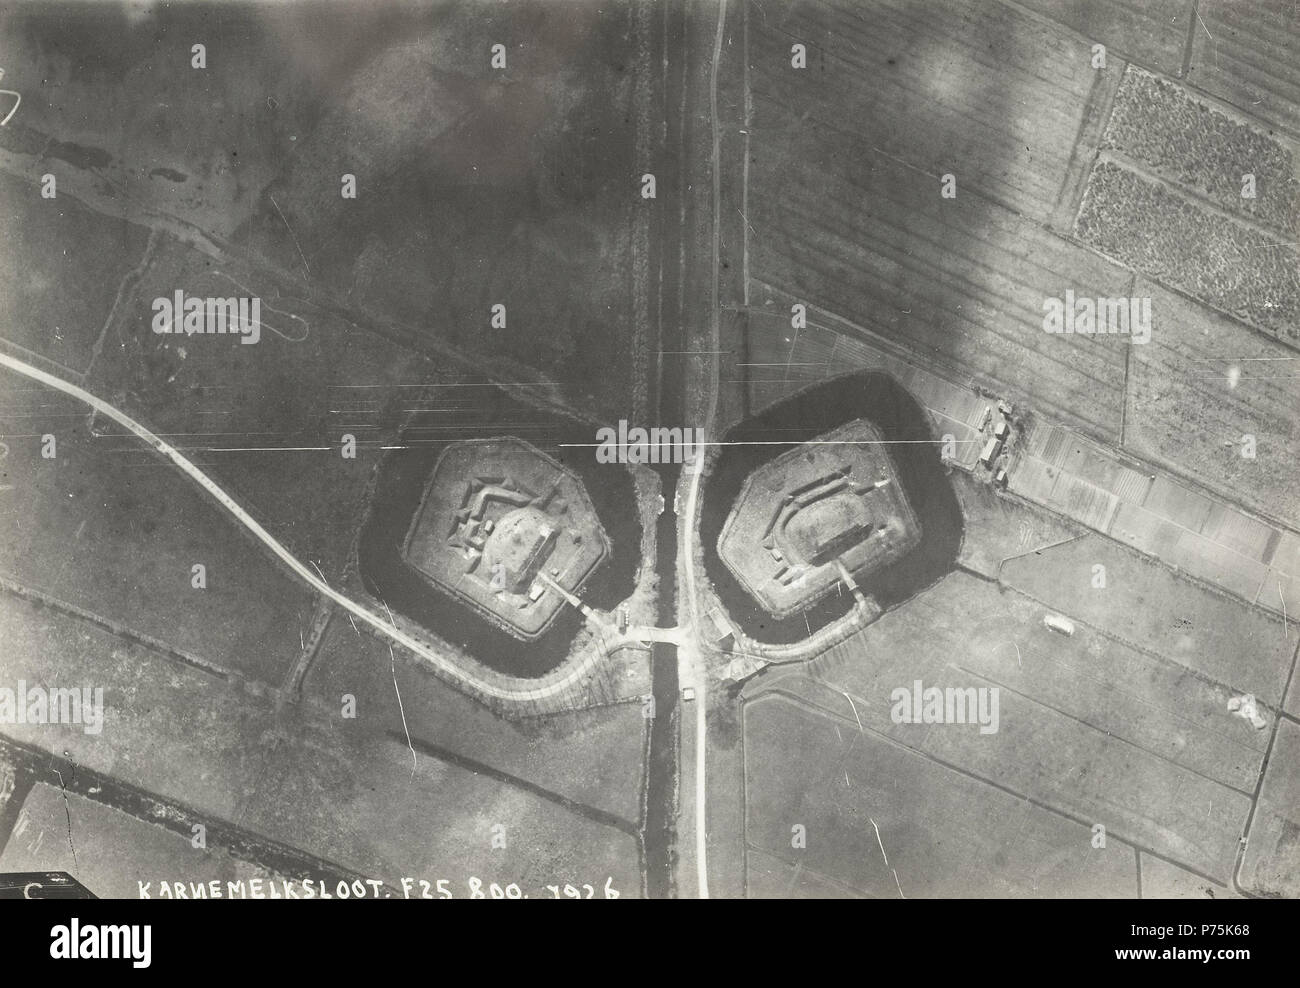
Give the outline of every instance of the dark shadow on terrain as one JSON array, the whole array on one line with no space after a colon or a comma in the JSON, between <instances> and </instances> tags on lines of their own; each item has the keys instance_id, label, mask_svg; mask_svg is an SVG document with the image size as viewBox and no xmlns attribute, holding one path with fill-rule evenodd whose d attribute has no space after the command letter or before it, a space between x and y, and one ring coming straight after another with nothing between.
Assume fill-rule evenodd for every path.
<instances>
[{"instance_id":1,"label":"dark shadow on terrain","mask_svg":"<svg viewBox=\"0 0 1300 988\"><path fill-rule=\"evenodd\" d=\"M469 771L526 791L594 823L614 828L633 837L638 836L636 825L612 813L577 801L527 780L502 771L487 764L418 738L408 739L404 732L388 731L387 736L404 748L409 744L421 753Z\"/></svg>"},{"instance_id":2,"label":"dark shadow on terrain","mask_svg":"<svg viewBox=\"0 0 1300 988\"><path fill-rule=\"evenodd\" d=\"M1035 91L995 68L1033 38L1034 17L973 0L796 0L780 3L747 2L749 78L753 110L750 125L748 216L755 228L748 241L751 268L800 301L835 313L919 354L919 359L964 377L987 363L1001 343L972 326L970 311L1020 301L994 295L999 281L980 272L982 260L969 219L972 197L998 202L989 188L993 178L1021 171L1013 147L1000 148L980 137L972 121L1013 119L1035 101ZM758 402L751 384L782 379L780 368L751 369L750 361L774 359L751 346L742 320L730 340L738 351L728 377L741 380L733 404L749 416ZM759 262L769 243L785 240L798 264L765 272ZM807 68L789 69L791 43L807 45ZM956 199L941 198L941 175L956 176ZM1001 202L1010 217L1022 207L1018 202ZM1007 34L1007 16L1025 29ZM761 304L761 288L751 285L751 300ZM1003 231L989 228L989 241L1004 239ZM800 339L789 329L792 354ZM723 181L741 183L738 171ZM953 230L952 240L932 230ZM912 215L923 221L908 229ZM936 112L936 99L948 116Z\"/></svg>"},{"instance_id":3,"label":"dark shadow on terrain","mask_svg":"<svg viewBox=\"0 0 1300 988\"><path fill-rule=\"evenodd\" d=\"M455 409L416 415L403 432L399 444L410 447L390 451L380 465L370 510L358 540L359 571L367 592L496 671L520 677L539 677L562 663L584 620L573 607L564 607L546 633L531 643L516 639L467 607L440 592L402 559L401 548L431 472L441 452L451 442L508 435L524 439L574 472L583 484L609 538L612 554L587 580L578 595L591 607L609 611L632 593L640 560L642 533L632 475L624 466L596 462L592 425L528 405L497 388L484 385L474 399ZM564 443L588 444L587 448L563 448Z\"/></svg>"},{"instance_id":4,"label":"dark shadow on terrain","mask_svg":"<svg viewBox=\"0 0 1300 988\"><path fill-rule=\"evenodd\" d=\"M946 474L924 408L892 378L881 372L863 371L807 388L734 427L723 438L724 443L780 441L789 445L725 445L704 485L700 527L706 571L726 610L747 635L761 642L794 643L852 611L853 599L849 593L831 597L801 613L778 621L765 611L736 580L718 556L718 538L745 480L753 471L799 443L810 440L846 422L861 418L871 422L890 445L885 448L923 532L920 545L902 558L874 572L855 577L863 591L885 608L900 604L953 569L962 538L963 522L959 504Z\"/></svg>"}]
</instances>

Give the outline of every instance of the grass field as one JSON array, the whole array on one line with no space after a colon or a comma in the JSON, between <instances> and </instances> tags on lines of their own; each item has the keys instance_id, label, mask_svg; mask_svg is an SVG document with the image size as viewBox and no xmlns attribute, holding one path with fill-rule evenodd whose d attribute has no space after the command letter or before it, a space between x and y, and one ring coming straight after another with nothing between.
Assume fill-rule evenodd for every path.
<instances>
[{"instance_id":1,"label":"grass field","mask_svg":"<svg viewBox=\"0 0 1300 988\"><path fill-rule=\"evenodd\" d=\"M1257 894L1295 898L1300 894L1300 813L1300 725L1290 719L1280 722L1274 750L1259 795L1259 805L1248 836L1247 848L1242 863L1240 880L1242 887Z\"/></svg>"},{"instance_id":2,"label":"grass field","mask_svg":"<svg viewBox=\"0 0 1300 988\"><path fill-rule=\"evenodd\" d=\"M992 487L958 471L951 474L953 485L961 504L964 521L964 536L959 562L988 578L996 578L1003 560L1078 536L1084 530L1058 514L998 495Z\"/></svg>"},{"instance_id":3,"label":"grass field","mask_svg":"<svg viewBox=\"0 0 1300 988\"><path fill-rule=\"evenodd\" d=\"M1072 150L1088 115L1095 79L1082 42L1008 7L975 8L880 2L867 8L810 3L767 13L754 4L749 11L752 132L748 179L750 304L763 307L771 289L825 309L910 350L932 366L995 386L1002 394L1053 410L1098 436L1119 438L1127 340L1046 334L1043 330L1043 302L1071 287L1080 295L1125 295L1131 275L1044 228L1069 183ZM811 48L808 69L791 70L789 46L805 37ZM956 176L956 198L941 197L941 175Z\"/></svg>"},{"instance_id":4,"label":"grass field","mask_svg":"<svg viewBox=\"0 0 1300 988\"><path fill-rule=\"evenodd\" d=\"M792 672L769 681L768 688L782 690L989 785L1017 794L1074 821L1104 824L1110 837L1147 849L1218 882L1227 882L1268 738L1225 709L1229 690L1191 675L1179 664L1081 627L1069 639L1044 628L1046 607L959 572L816 660L805 672ZM974 724L897 724L890 718L891 691L920 679L925 686L997 687L1001 693L998 732L983 735ZM751 772L762 772L761 761L750 760Z\"/></svg>"},{"instance_id":5,"label":"grass field","mask_svg":"<svg viewBox=\"0 0 1300 988\"><path fill-rule=\"evenodd\" d=\"M225 510L156 454L121 453L125 440L95 437L89 430L84 406L53 391L29 389L23 379L9 375L0 383L6 435L20 430L25 436L10 439L5 468L12 491L0 492L0 571L6 579L110 619L115 625L152 636L213 663L274 685L302 651L299 630L306 631L313 608L313 595L286 574L256 542L239 534ZM54 459L43 458L41 432L55 437ZM192 587L193 565L205 566L206 589Z\"/></svg>"},{"instance_id":6,"label":"grass field","mask_svg":"<svg viewBox=\"0 0 1300 988\"><path fill-rule=\"evenodd\" d=\"M155 649L123 639L99 626L0 592L0 627L5 628L5 648L0 660L0 677L11 690L20 678L31 684L101 687L104 691L104 728L99 735L86 734L80 725L6 725L5 735L169 799L193 806L201 813L232 820L237 814L247 782L260 771L264 744L274 736L275 717L272 701L213 675L182 664Z\"/></svg>"},{"instance_id":7,"label":"grass field","mask_svg":"<svg viewBox=\"0 0 1300 988\"><path fill-rule=\"evenodd\" d=\"M224 849L194 848L191 839L76 794L68 794L46 784L36 784L24 803L13 834L0 855L0 871L11 873L65 871L100 898L136 898L140 895L138 882L147 882L154 896L160 881L181 881L189 885L217 880L224 896L228 882L275 878L272 874L229 856ZM70 833L70 820L75 820L75 831Z\"/></svg>"},{"instance_id":8,"label":"grass field","mask_svg":"<svg viewBox=\"0 0 1300 988\"><path fill-rule=\"evenodd\" d=\"M750 894L773 893L776 878L794 891L805 869L812 881L852 888L875 897L1110 897L1136 894L1134 848L1111 838L1104 849L1092 848L1090 829L888 741L876 733L859 732L852 719L832 718L779 694L767 694L745 704L747 841L766 854L759 858L759 885ZM796 826L804 828L806 848L792 847ZM769 855L785 864L779 871L763 860Z\"/></svg>"},{"instance_id":9,"label":"grass field","mask_svg":"<svg viewBox=\"0 0 1300 988\"><path fill-rule=\"evenodd\" d=\"M376 54L337 79L327 109L298 135L295 149L240 233L280 264L360 308L392 318L432 345L454 345L504 374L534 373L561 384L569 399L627 413L643 385L647 328L636 311L634 269L648 263L645 229L661 203L641 198L641 176L653 162L637 133L645 130L652 23L626 6L516 2L502 5L461 4L426 13L410 42L379 47ZM491 42L505 45L508 66L496 70L490 64ZM356 200L341 198L341 175L357 176ZM497 303L507 306L506 326L492 326L490 309Z\"/></svg>"},{"instance_id":10,"label":"grass field","mask_svg":"<svg viewBox=\"0 0 1300 988\"><path fill-rule=\"evenodd\" d=\"M1241 692L1251 692L1270 706L1280 704L1296 646L1277 617L1182 578L1165 566L1093 533L1085 538L1011 560L1003 567L1001 577L1006 583L1058 610L1146 651L1155 652L1209 680ZM1104 566L1105 588L1093 587L1097 565Z\"/></svg>"},{"instance_id":11,"label":"grass field","mask_svg":"<svg viewBox=\"0 0 1300 988\"><path fill-rule=\"evenodd\" d=\"M376 3L371 17L360 17L345 7L328 3L238 5L213 16L212 4L157 5L53 3L15 4L0 14L0 38L4 38L6 85L23 93L22 108L5 130L38 135L52 167L88 167L125 202L160 209L226 238L255 211L262 191L318 118L333 82L354 69L360 53L396 37L413 18L393 3ZM206 67L193 68L192 45L205 45Z\"/></svg>"},{"instance_id":12,"label":"grass field","mask_svg":"<svg viewBox=\"0 0 1300 988\"><path fill-rule=\"evenodd\" d=\"M1117 55L1174 76L1181 74L1188 29L1195 0L1022 0L1022 5L1105 44L1112 59Z\"/></svg>"},{"instance_id":13,"label":"grass field","mask_svg":"<svg viewBox=\"0 0 1300 988\"><path fill-rule=\"evenodd\" d=\"M645 414L655 330L658 223L671 235L678 165L661 136L668 68L661 47L672 17L625 5L602 9L592 0L556 6L543 2L409 4L383 0L360 9L329 4L252 5L212 18L208 5L84 11L74 3L29 4L0 14L0 39L7 41L6 82L23 93L22 114L0 133L0 164L34 179L51 170L64 188L92 188L105 210L189 233L201 231L255 261L272 262L299 282L299 291L397 324L416 345L440 355L453 346L505 381L545 379L604 414ZM119 247L88 254L80 270L138 259L144 231L121 224L140 240L134 254ZM14 257L38 257L64 241L29 242ZM641 199L641 174L657 174L658 200ZM491 305L507 305L507 326L491 325ZM206 66L191 67L193 44L205 44ZM490 65L495 44L505 47L506 68ZM356 198L343 198L343 176L356 180ZM90 318L91 310L72 310L68 322Z\"/></svg>"},{"instance_id":14,"label":"grass field","mask_svg":"<svg viewBox=\"0 0 1300 988\"><path fill-rule=\"evenodd\" d=\"M114 219L87 209L66 193L62 198L43 199L38 184L0 172L0 213L8 236L0 267L0 336L79 374L87 371L99 335L111 316L119 285L144 257L148 230L124 219Z\"/></svg>"},{"instance_id":15,"label":"grass field","mask_svg":"<svg viewBox=\"0 0 1300 988\"><path fill-rule=\"evenodd\" d=\"M1098 78L1119 72L1116 66L1094 71L1083 41L1007 5L972 2L914 3L903 0L805 0L777 6L750 4L749 17L751 78L758 114L756 122L758 182L774 162L787 154L834 174L850 176L860 171L867 150L907 162L937 199L940 174L956 174L960 200L963 187L1041 223L1051 216L1064 182L1089 95ZM808 51L807 69L791 68L791 44L804 43ZM854 141L857 154L835 161L833 137ZM869 198L857 208L873 212Z\"/></svg>"},{"instance_id":16,"label":"grass field","mask_svg":"<svg viewBox=\"0 0 1300 988\"><path fill-rule=\"evenodd\" d=\"M1225 317L1143 280L1136 291L1153 298L1152 342L1134 349L1130 358L1124 445L1137 454L1191 476L1206 486L1293 527L1300 526L1300 475L1284 466L1300 433L1300 379L1283 369L1290 366L1289 350ZM1243 457L1242 436L1255 437L1255 458Z\"/></svg>"},{"instance_id":17,"label":"grass field","mask_svg":"<svg viewBox=\"0 0 1300 988\"><path fill-rule=\"evenodd\" d=\"M856 365L852 338L882 340L919 365L1026 405L1042 420L1069 423L1069 462L1096 485L1119 484L1151 517L1122 504L1111 535L1125 540L1147 530L1171 543L1142 542L1187 574L1078 529L1065 518L955 478L968 528L958 561L988 579L958 572L804 668L769 672L743 691L749 895L914 893L958 894L1003 880L1026 894L1053 894L1034 868L1004 880L996 856L974 850L970 870L948 857L950 843L995 844L991 834L951 836L933 807L953 798L926 776L951 772L990 806L1006 792L1031 802L1064 827L1104 823L1127 863L1097 885L1112 894L1232 897L1241 837L1265 766L1263 791L1241 877L1244 891L1294 895L1297 822L1293 765L1295 722L1276 723L1297 650L1275 606L1288 594L1292 541L1190 489L1194 484L1292 526L1297 489L1281 451L1294 446L1296 396L1285 365L1296 276L1286 269L1294 224L1298 22L1290 3L1023 1L970 17L967 6L881 2L748 5L749 154L743 169L748 309L728 325L737 355L723 373L730 416ZM1044 334L1042 303L1069 288L1078 296L1152 297L1152 343ZM889 693L918 679L929 685L981 685L1002 691L1001 729L986 737L966 726L893 724ZM1250 691L1265 705L1266 730L1228 712L1228 699ZM1093 491L1080 482L1061 492L1073 514L1085 516ZM925 794L910 807L879 777L897 762L903 795ZM1068 638L1043 626L1048 612L1071 616L1077 628ZM796 331L787 316L793 301L809 304L810 326ZM1145 460L1102 457L1079 433ZM983 802L948 813L962 820L997 816ZM1105 72L1088 67L1093 40L1110 48ZM1243 201L1238 178L1255 173L1260 197ZM1257 608L1189 578L1192 573L1240 593ZM791 44L807 45L807 69L790 67ZM808 825L808 849L790 847L793 825ZM884 871L873 820L900 878ZM956 198L939 198L942 174L956 177ZM1241 457L1243 434L1255 440L1256 459ZM1092 586L1097 564L1105 567L1106 588Z\"/></svg>"},{"instance_id":18,"label":"grass field","mask_svg":"<svg viewBox=\"0 0 1300 988\"><path fill-rule=\"evenodd\" d=\"M1205 26L1193 32L1187 77L1193 84L1250 112L1262 120L1287 128L1292 135L1300 135L1300 29L1294 5L1286 0L1256 0L1248 5L1230 0L1200 0L1197 11Z\"/></svg>"},{"instance_id":19,"label":"grass field","mask_svg":"<svg viewBox=\"0 0 1300 988\"><path fill-rule=\"evenodd\" d=\"M546 884L589 884L601 890L607 878L627 898L640 895L640 867L637 839L632 834L595 821L530 792L467 769L429 758L422 758L414 772L410 752L402 741L382 735L341 733L336 724L312 723L269 756L265 774L252 785L244 824L260 832L395 885L402 876L450 880L464 898L470 876L504 885L513 881L533 897L548 896ZM493 847L493 837L504 835L505 847Z\"/></svg>"},{"instance_id":20,"label":"grass field","mask_svg":"<svg viewBox=\"0 0 1300 988\"><path fill-rule=\"evenodd\" d=\"M522 723L503 721L478 702L407 662L400 662L395 670L403 704L399 710L392 663L387 646L370 635L358 636L342 616L332 622L307 680L304 698L326 718L337 717L344 693L357 697L357 719L340 725L350 734L404 733L402 713L412 737L462 758L470 759L630 821L639 820L643 782L641 764L647 726L639 703L629 703Z\"/></svg>"},{"instance_id":21,"label":"grass field","mask_svg":"<svg viewBox=\"0 0 1300 988\"><path fill-rule=\"evenodd\" d=\"M1211 881L1147 853L1140 853L1141 890L1143 898L1168 899L1211 899L1240 898L1240 894L1225 885Z\"/></svg>"},{"instance_id":22,"label":"grass field","mask_svg":"<svg viewBox=\"0 0 1300 988\"><path fill-rule=\"evenodd\" d=\"M257 273L222 268L210 257L171 238L162 237L151 266L122 305L90 381L91 390L123 408L183 450L294 551L319 565L327 579L338 579L363 513L365 488L384 442L392 442L398 425L412 408L455 409L474 389L443 387L461 378L337 316L283 293L273 280ZM260 296L263 327L259 341L251 346L222 335L155 334L151 328L153 299L172 296L178 289L193 297ZM139 442L124 439L107 442L123 461L141 469L169 469ZM341 456L341 437L351 434L357 442L355 459Z\"/></svg>"},{"instance_id":23,"label":"grass field","mask_svg":"<svg viewBox=\"0 0 1300 988\"><path fill-rule=\"evenodd\" d=\"M421 752L414 776L385 648L369 636L354 648L348 640L323 646L319 686L301 707L277 712L270 697L242 689L75 618L1 594L0 624L10 631L1 668L6 682L89 684L104 688L104 732L87 736L79 726L9 725L6 734L193 808L199 818L222 819L395 884L402 875L430 878L531 882L543 893L545 884L592 883L601 888L606 877L630 897L640 891L637 842L631 834L639 818L644 721L637 704L556 719L524 728L503 723L465 697L404 665L397 670L406 716ZM158 830L164 849L149 839L125 866L95 870L116 881L164 877L195 881L209 877L207 859L185 857L189 844ZM506 825L509 854L491 848L491 824ZM357 719L341 719L341 696L346 691L357 697ZM143 825L125 819L105 830L107 840ZM429 744L447 747L444 759L427 753ZM94 827L87 831L86 854L97 846ZM511 785L486 770L525 780ZM60 808L60 834L66 846L66 825ZM103 809L92 807L87 824Z\"/></svg>"}]
</instances>

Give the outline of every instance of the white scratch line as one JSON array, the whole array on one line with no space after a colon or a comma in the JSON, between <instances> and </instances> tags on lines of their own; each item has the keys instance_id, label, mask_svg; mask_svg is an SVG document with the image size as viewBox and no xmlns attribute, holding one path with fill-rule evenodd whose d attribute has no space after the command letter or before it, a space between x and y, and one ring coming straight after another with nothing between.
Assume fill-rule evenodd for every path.
<instances>
[{"instance_id":1,"label":"white scratch line","mask_svg":"<svg viewBox=\"0 0 1300 988\"><path fill-rule=\"evenodd\" d=\"M1287 621L1287 615L1285 598L1284 598L1280 581L1278 583L1278 592L1282 607L1282 613L1284 621L1284 640L1289 640Z\"/></svg>"},{"instance_id":2,"label":"white scratch line","mask_svg":"<svg viewBox=\"0 0 1300 988\"><path fill-rule=\"evenodd\" d=\"M1212 41L1214 37L1210 33L1198 10L1197 9L1196 14L1198 20L1201 24L1207 35Z\"/></svg>"},{"instance_id":3,"label":"white scratch line","mask_svg":"<svg viewBox=\"0 0 1300 988\"><path fill-rule=\"evenodd\" d=\"M310 270L297 238L279 206L275 201L273 196L269 196L271 202L290 233L308 276L310 278Z\"/></svg>"},{"instance_id":4,"label":"white scratch line","mask_svg":"<svg viewBox=\"0 0 1300 988\"><path fill-rule=\"evenodd\" d=\"M5 126L16 112L21 102L21 96L18 92L11 90L0 90L0 93L15 96L15 103L3 120L0 120L0 126Z\"/></svg>"},{"instance_id":5,"label":"white scratch line","mask_svg":"<svg viewBox=\"0 0 1300 988\"><path fill-rule=\"evenodd\" d=\"M413 763L411 778L413 779L418 763L416 753L412 743L404 712L404 708L398 685L395 669L395 654L390 640L388 644L390 652L390 665L393 681L405 734L412 755Z\"/></svg>"},{"instance_id":6,"label":"white scratch line","mask_svg":"<svg viewBox=\"0 0 1300 988\"><path fill-rule=\"evenodd\" d=\"M67 824L67 837L73 860L74 868L74 874L79 875L79 864L72 834L72 826L67 788L62 775L58 769L53 769L59 780L65 806L65 813Z\"/></svg>"},{"instance_id":7,"label":"white scratch line","mask_svg":"<svg viewBox=\"0 0 1300 988\"><path fill-rule=\"evenodd\" d=\"M756 446L837 445L884 445L925 444L932 445L944 443L946 440L880 440L876 441L826 440L811 440L801 443L791 440L778 441L720 441L714 442L698 441L693 444L697 447ZM598 448L606 445L606 443L559 443L558 448ZM982 440L950 440L958 444L978 444ZM631 446L641 445L637 443L627 443ZM787 366L782 364L773 366Z\"/></svg>"},{"instance_id":8,"label":"white scratch line","mask_svg":"<svg viewBox=\"0 0 1300 988\"><path fill-rule=\"evenodd\" d=\"M845 691L841 691L842 695L847 699L850 705L861 732L866 733L856 710L856 707L850 695Z\"/></svg>"},{"instance_id":9,"label":"white scratch line","mask_svg":"<svg viewBox=\"0 0 1300 988\"><path fill-rule=\"evenodd\" d=\"M891 869L892 872L895 879L897 889L901 898L906 898L902 891L900 883L895 869Z\"/></svg>"},{"instance_id":10,"label":"white scratch line","mask_svg":"<svg viewBox=\"0 0 1300 988\"><path fill-rule=\"evenodd\" d=\"M10 120L16 112L21 102L21 96L17 91L6 89L0 89L0 93L11 95L15 98L15 102L9 111L0 122L0 127L7 125ZM4 76L4 70L0 67L0 81Z\"/></svg>"},{"instance_id":11,"label":"white scratch line","mask_svg":"<svg viewBox=\"0 0 1300 988\"><path fill-rule=\"evenodd\" d=\"M738 213L751 233L756 237L758 236L757 232L749 222L746 215L738 207L737 210Z\"/></svg>"},{"instance_id":12,"label":"white scratch line","mask_svg":"<svg viewBox=\"0 0 1300 988\"><path fill-rule=\"evenodd\" d=\"M327 446L281 447L272 446L266 447L196 447L186 446L176 448L190 452L268 452L291 451L329 451L333 447Z\"/></svg>"},{"instance_id":13,"label":"white scratch line","mask_svg":"<svg viewBox=\"0 0 1300 988\"><path fill-rule=\"evenodd\" d=\"M388 644L390 652L390 666L404 730L413 759L413 765L411 778L413 779L418 763L405 716L404 707L398 686L395 668L395 655L390 640ZM381 600L394 631L397 630L392 613L386 602Z\"/></svg>"},{"instance_id":14,"label":"white scratch line","mask_svg":"<svg viewBox=\"0 0 1300 988\"><path fill-rule=\"evenodd\" d=\"M869 818L869 820L872 824L876 836L886 865L888 868L888 859L880 835L878 827L873 819Z\"/></svg>"}]
</instances>

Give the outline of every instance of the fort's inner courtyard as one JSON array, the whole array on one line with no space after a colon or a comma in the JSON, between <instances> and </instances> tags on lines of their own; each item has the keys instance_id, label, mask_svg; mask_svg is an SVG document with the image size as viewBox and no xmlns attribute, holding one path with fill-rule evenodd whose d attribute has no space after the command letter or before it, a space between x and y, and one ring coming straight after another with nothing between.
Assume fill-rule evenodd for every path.
<instances>
[{"instance_id":1,"label":"fort's inner courtyard","mask_svg":"<svg viewBox=\"0 0 1300 988\"><path fill-rule=\"evenodd\" d=\"M831 593L850 574L867 575L906 555L921 541L921 527L896 476L879 432L865 419L857 419L793 448L755 470L746 480L721 532L718 552L726 567L767 612L779 619L804 610Z\"/></svg>"},{"instance_id":2,"label":"fort's inner courtyard","mask_svg":"<svg viewBox=\"0 0 1300 988\"><path fill-rule=\"evenodd\" d=\"M610 554L610 542L579 478L555 460L521 439L503 437L454 443L443 452L432 471L419 510L414 517L403 547L403 558L440 591L473 608L518 638L531 640L543 635L566 602L556 586L573 595Z\"/></svg>"}]
</instances>

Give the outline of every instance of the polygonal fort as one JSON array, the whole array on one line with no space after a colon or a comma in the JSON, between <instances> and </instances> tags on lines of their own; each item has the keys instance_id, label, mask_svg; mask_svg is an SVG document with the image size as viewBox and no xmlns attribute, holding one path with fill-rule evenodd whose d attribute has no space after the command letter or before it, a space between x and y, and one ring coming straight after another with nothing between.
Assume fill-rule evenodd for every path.
<instances>
[{"instance_id":1,"label":"polygonal fort","mask_svg":"<svg viewBox=\"0 0 1300 988\"><path fill-rule=\"evenodd\" d=\"M875 427L863 420L855 420L786 452L755 470L747 479L721 533L718 550L723 563L752 596L778 620L806 609L830 593L850 573L860 578L902 557L919 543L922 532Z\"/></svg>"},{"instance_id":2,"label":"polygonal fort","mask_svg":"<svg viewBox=\"0 0 1300 988\"><path fill-rule=\"evenodd\" d=\"M471 607L518 638L529 640L542 636L566 602L556 586L573 595L610 553L609 540L579 478L559 463L521 439L506 437L453 443L444 450L435 465L402 549L405 560L442 592Z\"/></svg>"}]
</instances>

